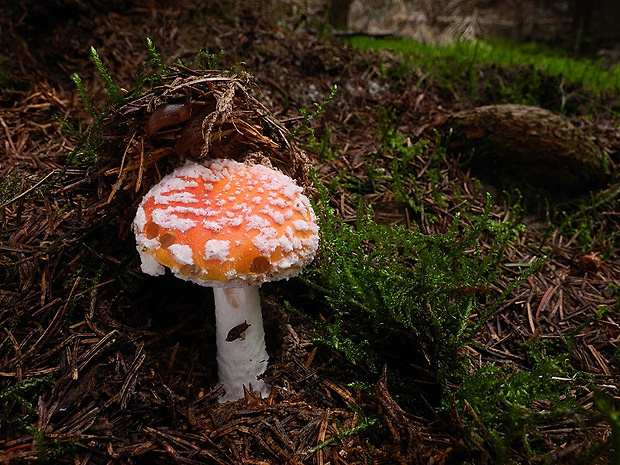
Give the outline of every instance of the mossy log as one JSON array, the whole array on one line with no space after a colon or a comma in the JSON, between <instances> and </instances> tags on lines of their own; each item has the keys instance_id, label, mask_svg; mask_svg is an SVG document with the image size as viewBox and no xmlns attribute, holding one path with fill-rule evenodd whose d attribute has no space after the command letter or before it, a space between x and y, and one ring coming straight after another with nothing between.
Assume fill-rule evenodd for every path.
<instances>
[{"instance_id":1,"label":"mossy log","mask_svg":"<svg viewBox=\"0 0 620 465\"><path fill-rule=\"evenodd\" d=\"M529 186L559 195L574 194L590 190L603 182L606 172L605 156L584 132L570 122L568 118L539 107L513 104L484 106L450 115L437 126L447 139L449 150L469 154L468 163L474 173L500 186Z\"/></svg>"}]
</instances>

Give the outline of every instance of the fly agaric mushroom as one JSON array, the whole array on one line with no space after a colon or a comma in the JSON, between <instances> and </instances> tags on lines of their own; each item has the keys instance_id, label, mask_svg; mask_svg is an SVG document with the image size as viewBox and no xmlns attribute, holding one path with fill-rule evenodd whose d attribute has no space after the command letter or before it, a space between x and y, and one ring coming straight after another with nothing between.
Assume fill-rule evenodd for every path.
<instances>
[{"instance_id":1,"label":"fly agaric mushroom","mask_svg":"<svg viewBox=\"0 0 620 465\"><path fill-rule=\"evenodd\" d=\"M295 277L314 257L319 244L316 217L308 199L290 177L262 165L251 165L229 160L216 159L202 164L188 163L165 177L146 194L139 207L133 224L143 272L152 275L162 275L167 267L178 277L214 289L218 375L226 393L219 401L237 400L244 396L244 386L267 396L271 388L259 377L265 372L268 360L265 343L258 287L264 282Z\"/></svg>"}]
</instances>

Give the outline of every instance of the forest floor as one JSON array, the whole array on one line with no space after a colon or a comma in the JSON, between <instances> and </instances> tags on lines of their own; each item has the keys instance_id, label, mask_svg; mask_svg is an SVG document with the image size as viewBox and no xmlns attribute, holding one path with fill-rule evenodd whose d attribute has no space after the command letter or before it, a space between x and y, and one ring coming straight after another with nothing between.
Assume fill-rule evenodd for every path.
<instances>
[{"instance_id":1,"label":"forest floor","mask_svg":"<svg viewBox=\"0 0 620 465\"><path fill-rule=\"evenodd\" d=\"M467 155L443 151L435 123L456 112L501 101L497 88L519 78L519 70L483 69L488 85L472 96L459 81L447 87L419 70L404 70L396 52L362 52L325 33L316 11L258 1L251 9L233 2L163 1L114 2L99 9L71 2L13 10L0 21L0 141L0 463L311 463L315 464L410 463L550 463L610 463L619 458L620 422L617 418L620 264L617 166L620 160L618 91L596 95L548 76L539 104L555 111L561 104L572 123L590 137L606 157L610 174L592 199L586 195L554 207L545 201L524 206L479 183L459 161ZM121 90L132 91L140 66L153 58L145 40L149 38L167 65L178 62L197 70L206 60L224 70L252 75L257 98L294 135L294 142L305 149L341 223L360 227L360 204L372 207L373 225L398 225L428 237L450 237L452 229L472 231L477 215L487 215L514 235L503 244L493 284L455 283L447 302L464 298L476 309L494 309L485 321L476 310L462 318L482 321L475 336L456 350L472 371L494 365L492 389L514 386L514 399L483 392L500 412L488 419L452 375L437 369L448 366L434 351L442 334L414 335L406 324L392 326L380 344L378 367L356 365L337 341L365 343L343 329L336 340L327 328L337 312L317 289L307 284L313 277L262 286L270 363L265 378L273 387L272 397L218 404L211 291L167 276L156 279L142 275L130 225L144 185L118 190L124 153L99 155L81 145L94 120L71 79L75 72L95 106L92 113L119 114L107 104L106 83L91 58L91 45ZM557 391L528 390L512 372L545 379ZM494 245L490 228L463 252L492 253ZM101 150L114 145L115 131L101 135ZM311 120L299 112L329 101ZM397 165L402 162L408 177L396 179ZM488 207L486 189L493 191L493 205Z\"/></svg>"}]
</instances>

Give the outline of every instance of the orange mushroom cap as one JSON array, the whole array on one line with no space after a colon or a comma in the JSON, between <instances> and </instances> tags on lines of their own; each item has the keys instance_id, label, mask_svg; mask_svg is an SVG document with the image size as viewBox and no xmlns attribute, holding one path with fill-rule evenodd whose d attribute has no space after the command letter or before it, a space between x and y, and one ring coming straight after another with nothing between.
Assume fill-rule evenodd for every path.
<instances>
[{"instance_id":1,"label":"orange mushroom cap","mask_svg":"<svg viewBox=\"0 0 620 465\"><path fill-rule=\"evenodd\" d=\"M188 163L164 178L147 193L139 206L133 226L142 260L142 271L154 275L163 274L166 266L177 276L207 286L234 286L254 284L296 276L304 265L312 261L318 247L318 228L315 215L308 199L291 178L280 172L261 165L251 165L229 160L217 159L202 164Z\"/></svg>"}]
</instances>

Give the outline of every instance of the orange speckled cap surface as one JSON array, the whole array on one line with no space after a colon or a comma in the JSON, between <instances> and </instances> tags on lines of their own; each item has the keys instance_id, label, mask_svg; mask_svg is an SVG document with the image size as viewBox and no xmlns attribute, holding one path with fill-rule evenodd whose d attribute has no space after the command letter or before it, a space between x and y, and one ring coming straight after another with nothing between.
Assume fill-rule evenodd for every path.
<instances>
[{"instance_id":1,"label":"orange speckled cap surface","mask_svg":"<svg viewBox=\"0 0 620 465\"><path fill-rule=\"evenodd\" d=\"M200 164L191 163L183 166L164 178L148 192L140 204L133 225L144 272L153 275L163 274L166 266L177 276L207 286L235 286L260 283L294 276L314 258L319 242L316 218L309 201L292 179L280 172L262 165L250 165L222 159Z\"/></svg>"}]
</instances>

